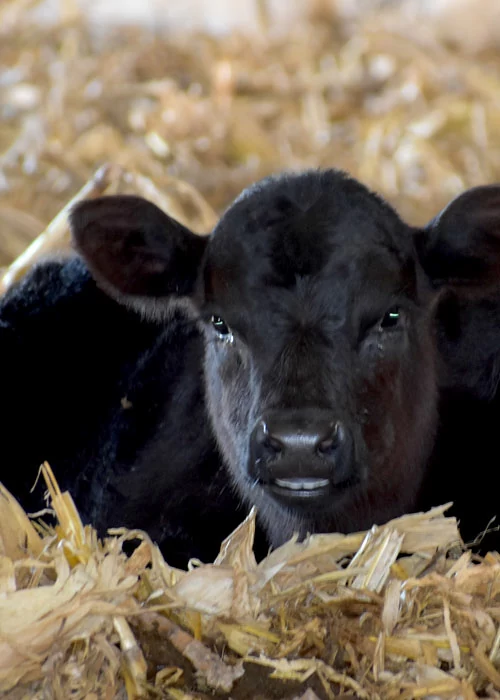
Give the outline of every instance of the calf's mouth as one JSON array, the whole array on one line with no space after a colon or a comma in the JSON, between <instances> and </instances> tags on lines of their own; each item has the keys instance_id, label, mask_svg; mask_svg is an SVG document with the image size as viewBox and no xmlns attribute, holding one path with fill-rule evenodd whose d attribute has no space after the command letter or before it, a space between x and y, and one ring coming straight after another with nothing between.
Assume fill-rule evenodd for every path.
<instances>
[{"instance_id":1,"label":"calf's mouth","mask_svg":"<svg viewBox=\"0 0 500 700\"><path fill-rule=\"evenodd\" d=\"M322 479L308 477L304 478L287 478L289 479L278 478L274 480L273 484L280 488L300 492L304 492L309 493L323 490L325 487L329 487L329 480L324 478Z\"/></svg>"},{"instance_id":2,"label":"calf's mouth","mask_svg":"<svg viewBox=\"0 0 500 700\"><path fill-rule=\"evenodd\" d=\"M338 478L339 475L328 473L318 474L318 464L314 468L299 471L279 469L281 473L256 479L258 485L275 500L290 508L324 510L334 507L359 485L363 482L363 477L361 471L354 467L353 471L346 477Z\"/></svg>"},{"instance_id":3,"label":"calf's mouth","mask_svg":"<svg viewBox=\"0 0 500 700\"><path fill-rule=\"evenodd\" d=\"M355 463L354 437L345 423L336 419L329 411L310 409L306 411L281 411L267 412L257 423L250 438L250 452L248 468L249 476L274 498L289 507L320 507L334 503L360 480L360 474Z\"/></svg>"}]
</instances>

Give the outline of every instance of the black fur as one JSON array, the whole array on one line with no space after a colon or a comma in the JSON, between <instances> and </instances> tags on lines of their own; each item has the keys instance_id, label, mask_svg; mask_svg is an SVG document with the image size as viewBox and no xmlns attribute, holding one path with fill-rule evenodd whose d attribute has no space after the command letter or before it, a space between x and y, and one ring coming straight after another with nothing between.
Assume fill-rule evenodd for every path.
<instances>
[{"instance_id":1,"label":"black fur","mask_svg":"<svg viewBox=\"0 0 500 700\"><path fill-rule=\"evenodd\" d=\"M116 304L97 287L81 259L74 258L66 262L50 262L34 269L29 276L3 298L0 315L0 352L2 371L2 481L31 512L44 506L41 484L30 494L40 464L46 459L51 464L62 489L70 489L85 522L92 522L103 535L111 525L146 529L160 545L173 565L184 565L189 557L215 558L220 542L246 515L233 497L219 459L205 415L201 377L202 340L195 325L178 314L163 328Z\"/></svg>"}]
</instances>

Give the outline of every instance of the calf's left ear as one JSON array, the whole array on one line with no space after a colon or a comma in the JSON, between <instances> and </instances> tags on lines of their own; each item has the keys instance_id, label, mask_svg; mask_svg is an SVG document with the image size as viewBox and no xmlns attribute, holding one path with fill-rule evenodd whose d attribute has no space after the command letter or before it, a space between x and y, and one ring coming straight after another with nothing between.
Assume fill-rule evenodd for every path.
<instances>
[{"instance_id":1,"label":"calf's left ear","mask_svg":"<svg viewBox=\"0 0 500 700\"><path fill-rule=\"evenodd\" d=\"M439 382L442 389L463 392L478 398L490 400L497 392L500 379L498 352L500 345L500 306L498 302L500 289L500 185L477 187L467 191L455 199L423 229L416 232L416 242L421 262L429 280L438 293L436 311L436 335L441 362Z\"/></svg>"},{"instance_id":2,"label":"calf's left ear","mask_svg":"<svg viewBox=\"0 0 500 700\"><path fill-rule=\"evenodd\" d=\"M108 196L79 202L70 213L70 226L75 247L86 261L94 277L117 299L132 306L136 305L147 312L148 304L158 310L158 299L189 296L193 292L208 237L198 236L166 214L154 204L140 197L128 195Z\"/></svg>"},{"instance_id":3,"label":"calf's left ear","mask_svg":"<svg viewBox=\"0 0 500 700\"><path fill-rule=\"evenodd\" d=\"M424 269L435 288L445 286L483 293L500 287L500 185L478 187L468 190L457 197L424 228L416 233L416 242L419 256Z\"/></svg>"}]
</instances>

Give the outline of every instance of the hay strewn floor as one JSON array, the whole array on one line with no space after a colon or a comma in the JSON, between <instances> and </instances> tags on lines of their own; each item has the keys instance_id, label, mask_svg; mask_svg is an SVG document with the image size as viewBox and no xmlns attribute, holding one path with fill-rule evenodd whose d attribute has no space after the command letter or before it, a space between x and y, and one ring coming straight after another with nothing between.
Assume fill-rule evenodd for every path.
<instances>
[{"instance_id":1,"label":"hay strewn floor","mask_svg":"<svg viewBox=\"0 0 500 700\"><path fill-rule=\"evenodd\" d=\"M500 672L495 668L500 644L500 556L491 554L480 564L473 564L469 552L462 552L455 520L444 516L445 507L423 514L405 516L367 533L317 535L300 544L292 540L257 564L252 552L255 512L225 541L213 566L194 563L188 573L171 568L144 532L113 531L110 538L100 543L91 527L83 527L69 495L60 493L48 465L43 469L59 524L55 529L30 521L7 491L0 490L0 691L7 698L101 698L122 697L209 698L214 691L221 698L298 698L309 686L309 697L335 698L338 691L362 699L443 697L500 697ZM123 541L135 537L143 541L129 559L121 552Z\"/></svg>"},{"instance_id":2,"label":"hay strewn floor","mask_svg":"<svg viewBox=\"0 0 500 700\"><path fill-rule=\"evenodd\" d=\"M160 190L168 189L172 175L192 184L218 212L244 187L264 174L283 169L334 165L348 170L389 197L415 224L428 219L464 187L500 179L500 143L498 53L490 45L474 59L440 43L441 24L412 24L404 12L393 9L373 16L365 12L349 27L314 1L315 15L292 34L282 38L230 36L216 40L207 36L166 37L139 29L122 30L105 39L94 39L69 0L60 4L66 9L64 23L51 29L26 25L26 7L37 5L37 0L3 0L0 9L0 172L0 265L9 263L47 224L103 162L111 161L153 179ZM478 0L478 18L485 1ZM199 230L208 221L194 221Z\"/></svg>"},{"instance_id":3,"label":"hay strewn floor","mask_svg":"<svg viewBox=\"0 0 500 700\"><path fill-rule=\"evenodd\" d=\"M490 47L473 60L456 49L441 46L433 27L410 28L397 10L360 19L349 28L332 17L316 16L286 39L230 37L218 42L206 36L165 38L137 30L123 30L108 41L95 41L77 15L51 30L26 26L24 10L37 0L3 0L0 13L0 145L0 264L6 266L51 222L45 234L3 275L0 292L26 271L40 253L68 245L66 210L69 199L119 191L140 192L200 232L210 230L218 213L245 185L279 168L330 165L344 167L389 197L413 223L426 221L464 187L500 179L500 144L498 52ZM100 543L91 527L82 527L69 495L61 495L48 467L44 470L60 525L55 529L30 521L8 493L0 490L0 696L7 698L134 698L142 695L167 698L317 698L350 697L387 699L500 697L500 557L494 553L477 563L460 545L455 521L438 509L429 514L408 516L365 534L312 536L306 543L290 542L257 565L251 551L255 513L223 544L215 565L193 565L188 573L171 569L146 534L117 531ZM130 559L121 552L122 541L135 536L143 541Z\"/></svg>"}]
</instances>

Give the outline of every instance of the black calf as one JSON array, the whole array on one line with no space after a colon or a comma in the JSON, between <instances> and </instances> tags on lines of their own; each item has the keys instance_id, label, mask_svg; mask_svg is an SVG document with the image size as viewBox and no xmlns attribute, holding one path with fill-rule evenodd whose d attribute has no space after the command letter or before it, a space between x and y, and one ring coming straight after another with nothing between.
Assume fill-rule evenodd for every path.
<instances>
[{"instance_id":1,"label":"black calf","mask_svg":"<svg viewBox=\"0 0 500 700\"><path fill-rule=\"evenodd\" d=\"M455 498L466 534L478 532L497 511L496 495L485 499L482 506L470 502L471 483L488 484L488 494L497 486L496 399L500 369L498 336L500 263L498 187L477 188L463 194L424 229L408 227L384 201L341 172L323 171L269 178L247 191L229 208L210 237L197 237L145 200L128 195L81 202L70 217L74 240L93 277L79 259L43 264L3 299L0 311L0 349L2 359L4 482L31 509L41 502L27 493L40 462L49 459L64 489L70 487L84 516L102 528L121 525L148 529L174 563L183 563L188 555L212 558L222 537L244 516L238 506L255 504L268 542L276 547L295 531L354 531L422 507Z\"/></svg>"}]
</instances>

